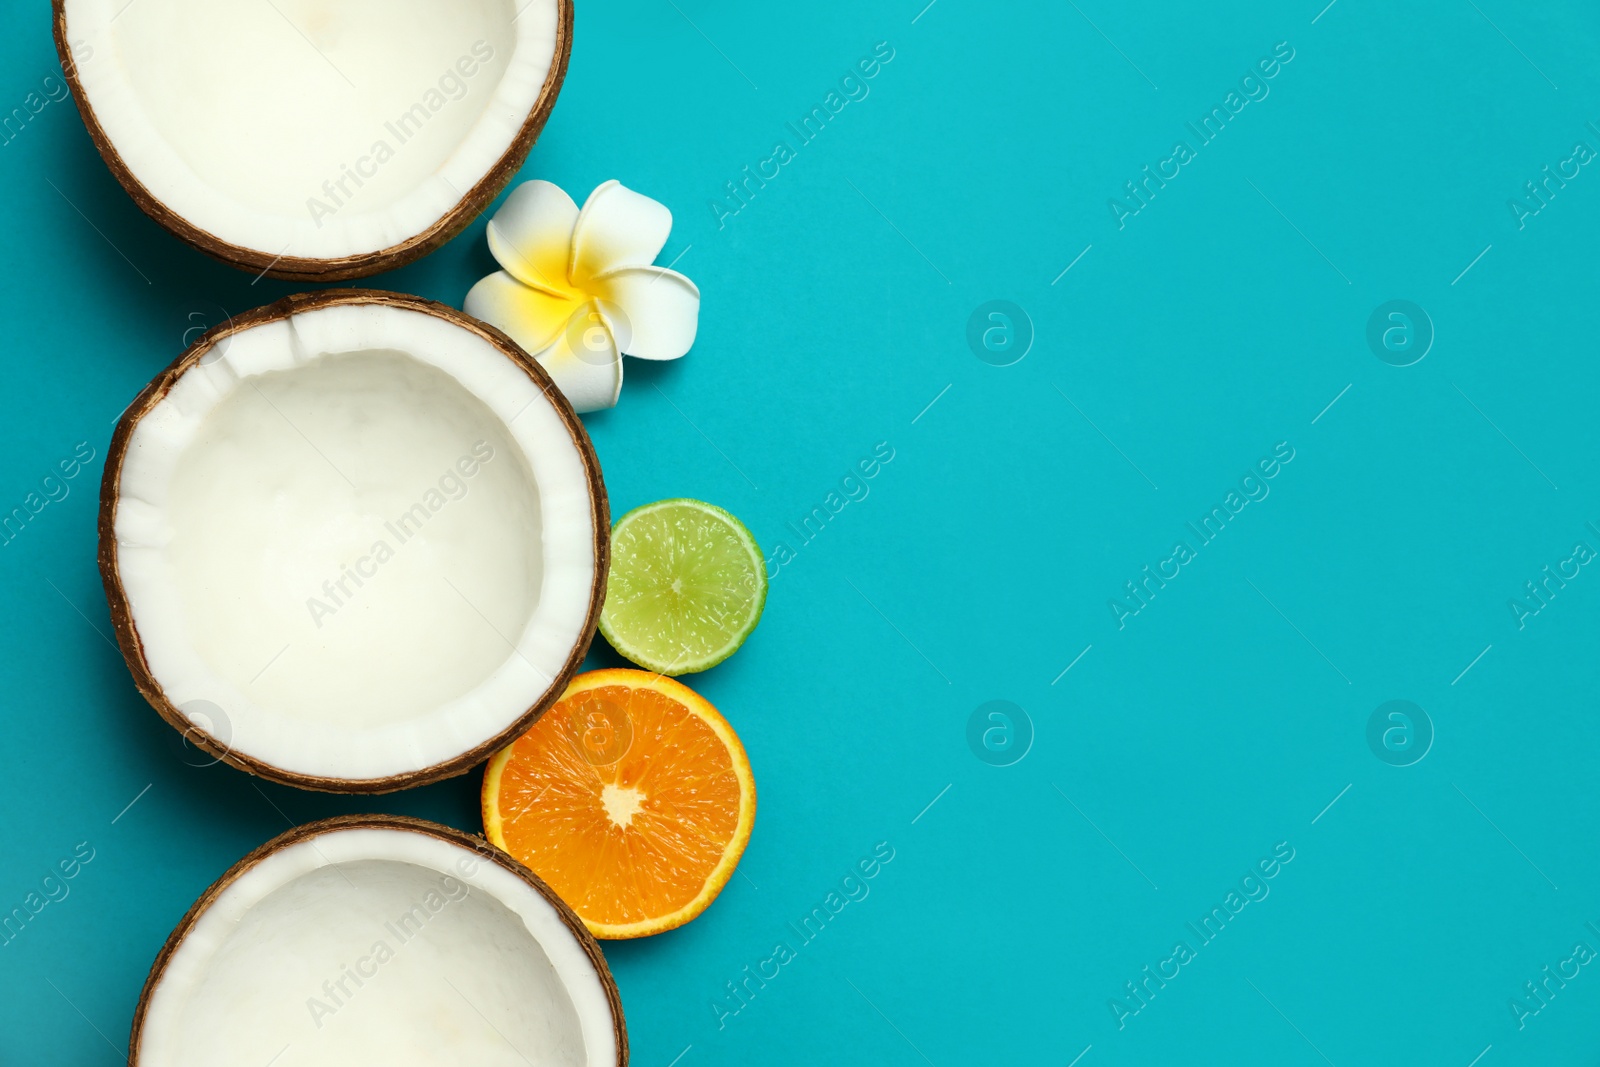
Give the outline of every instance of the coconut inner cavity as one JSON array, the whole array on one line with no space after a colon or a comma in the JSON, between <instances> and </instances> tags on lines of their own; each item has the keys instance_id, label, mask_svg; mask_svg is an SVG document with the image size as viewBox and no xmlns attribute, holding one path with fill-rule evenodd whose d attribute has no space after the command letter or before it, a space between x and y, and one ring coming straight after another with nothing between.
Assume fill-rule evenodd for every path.
<instances>
[{"instance_id":1,"label":"coconut inner cavity","mask_svg":"<svg viewBox=\"0 0 1600 1067\"><path fill-rule=\"evenodd\" d=\"M540 496L531 472L500 419L450 375L396 350L370 350L324 355L300 366L245 378L209 412L176 464L169 500L172 538L166 553L184 610L189 642L210 668L256 705L289 719L364 728L409 722L473 690L506 662L539 602L541 581Z\"/></svg>"},{"instance_id":2,"label":"coconut inner cavity","mask_svg":"<svg viewBox=\"0 0 1600 1067\"><path fill-rule=\"evenodd\" d=\"M486 111L515 53L514 7L508 0L213 0L145 0L121 6L110 26L116 59L153 130L199 180L241 208L324 224L334 213L380 211L408 194L449 160Z\"/></svg>"}]
</instances>

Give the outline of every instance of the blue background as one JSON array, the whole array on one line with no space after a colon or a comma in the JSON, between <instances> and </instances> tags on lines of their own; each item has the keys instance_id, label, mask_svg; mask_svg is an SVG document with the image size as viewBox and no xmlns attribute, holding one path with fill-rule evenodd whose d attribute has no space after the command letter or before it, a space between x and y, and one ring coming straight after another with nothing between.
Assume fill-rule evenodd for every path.
<instances>
[{"instance_id":1,"label":"blue background","mask_svg":"<svg viewBox=\"0 0 1600 1067\"><path fill-rule=\"evenodd\" d=\"M1587 165L1520 227L1507 201L1583 142L1600 149L1599 13L1593 5L1469 0L1208 5L867 2L834 9L685 0L579 1L572 67L554 114L524 171L583 195L613 176L671 206L677 221L665 252L705 293L698 343L678 364L629 363L620 406L588 418L617 513L674 494L716 501L797 554L775 577L763 625L735 658L694 680L744 737L759 780L760 815L740 872L709 912L679 932L605 949L622 989L637 1064L994 1063L1592 1063L1600 1011L1600 968L1586 966L1521 1027L1508 1002L1581 942L1600 950L1600 868L1593 783L1600 578L1585 568L1520 627L1508 603L1598 526L1594 249L1600 230L1600 174ZM477 776L366 801L301 793L199 761L139 698L113 645L94 557L99 470L115 417L141 386L184 348L186 331L293 291L191 253L138 212L100 162L71 103L52 103L0 150L6 414L0 425L0 506L14 507L82 440L97 459L0 554L3 589L0 911L9 911L81 840L96 858L0 955L0 1062L115 1063L149 962L193 899L241 855L292 824L347 811L406 812L477 831ZM1293 462L1122 629L1109 604L1282 441ZM1108 204L1282 43L1294 50L1269 87L1120 229ZM1122 1027L1110 1004L1282 841L1295 851L1269 887ZM734 1016L713 1005L882 841L895 851L869 888ZM369 283L457 303L491 264L482 220L427 260ZM0 47L0 106L12 108L57 70L45 4L12 13ZM1392 298L1424 307L1436 334L1426 359L1398 369L1368 348L1367 317ZM1436 736L1421 762L1396 768L1367 746L1368 717L1395 698L1424 708ZM995 298L1021 306L1034 339L1021 362L996 368L968 347L968 316ZM1012 700L1031 721L1031 749L1010 767L986 764L966 740L974 708ZM884 40L895 55L810 145L787 131ZM807 545L791 529L882 441L895 459ZM731 218L709 205L782 138L797 154Z\"/></svg>"}]
</instances>

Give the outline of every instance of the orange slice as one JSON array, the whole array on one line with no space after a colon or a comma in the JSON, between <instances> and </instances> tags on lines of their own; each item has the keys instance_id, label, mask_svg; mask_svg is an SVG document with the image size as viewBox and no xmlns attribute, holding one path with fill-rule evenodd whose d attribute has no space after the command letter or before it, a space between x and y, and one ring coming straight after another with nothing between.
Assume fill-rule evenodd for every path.
<instances>
[{"instance_id":1,"label":"orange slice","mask_svg":"<svg viewBox=\"0 0 1600 1067\"><path fill-rule=\"evenodd\" d=\"M756 806L754 780L745 751L731 727L710 703L676 680L638 670L608 669L578 675L557 702L528 732L488 762L481 799L486 837L539 875L575 911L597 938L637 938L676 928L702 913L728 881L750 837Z\"/></svg>"}]
</instances>

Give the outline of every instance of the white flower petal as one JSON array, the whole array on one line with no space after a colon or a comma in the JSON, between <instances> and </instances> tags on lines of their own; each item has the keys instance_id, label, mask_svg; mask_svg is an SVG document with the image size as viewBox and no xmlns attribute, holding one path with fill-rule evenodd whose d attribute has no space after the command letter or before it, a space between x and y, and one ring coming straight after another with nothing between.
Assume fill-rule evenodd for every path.
<instances>
[{"instance_id":1,"label":"white flower petal","mask_svg":"<svg viewBox=\"0 0 1600 1067\"><path fill-rule=\"evenodd\" d=\"M535 353L535 358L546 369L577 412L582 413L615 407L622 386L623 366L622 356L605 321L593 302L581 306L545 350Z\"/></svg>"},{"instance_id":2,"label":"white flower petal","mask_svg":"<svg viewBox=\"0 0 1600 1067\"><path fill-rule=\"evenodd\" d=\"M489 246L498 263L513 276L525 284L563 295L569 290L567 273L571 255L573 231L579 217L579 209L570 196L554 184L540 180L530 180L516 187L491 219L487 231Z\"/></svg>"},{"instance_id":3,"label":"white flower petal","mask_svg":"<svg viewBox=\"0 0 1600 1067\"><path fill-rule=\"evenodd\" d=\"M646 266L624 268L594 280L590 288L601 302L601 307L619 347L625 354L645 359L670 360L683 356L693 344L697 333L700 293L694 283L679 273L663 268Z\"/></svg>"},{"instance_id":4,"label":"white flower petal","mask_svg":"<svg viewBox=\"0 0 1600 1067\"><path fill-rule=\"evenodd\" d=\"M468 314L502 330L529 353L537 353L549 347L583 305L578 301L529 287L504 270L481 279L467 294L463 307Z\"/></svg>"},{"instance_id":5,"label":"white flower petal","mask_svg":"<svg viewBox=\"0 0 1600 1067\"><path fill-rule=\"evenodd\" d=\"M584 205L573 228L569 277L574 284L585 286L596 277L622 268L649 266L664 246L672 225L671 212L663 205L612 180L596 188Z\"/></svg>"}]
</instances>

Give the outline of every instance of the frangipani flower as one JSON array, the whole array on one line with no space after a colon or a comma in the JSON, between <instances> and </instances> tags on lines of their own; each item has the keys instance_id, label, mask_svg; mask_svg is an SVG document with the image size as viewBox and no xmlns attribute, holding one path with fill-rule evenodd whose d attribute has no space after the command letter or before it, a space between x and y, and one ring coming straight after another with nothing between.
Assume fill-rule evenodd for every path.
<instances>
[{"instance_id":1,"label":"frangipani flower","mask_svg":"<svg viewBox=\"0 0 1600 1067\"><path fill-rule=\"evenodd\" d=\"M671 231L671 213L665 206L612 180L595 188L581 210L567 194L552 183L532 179L516 188L490 221L487 232L490 249L503 270L480 280L467 295L464 305L466 312L504 331L542 364L579 413L615 406L623 382L622 354L659 361L680 358L690 349L697 334L700 290L682 274L652 265Z\"/></svg>"}]
</instances>

